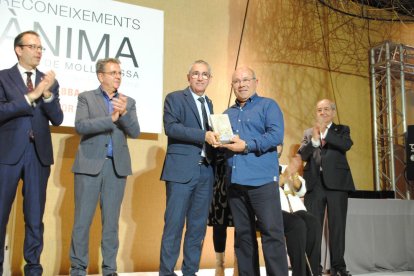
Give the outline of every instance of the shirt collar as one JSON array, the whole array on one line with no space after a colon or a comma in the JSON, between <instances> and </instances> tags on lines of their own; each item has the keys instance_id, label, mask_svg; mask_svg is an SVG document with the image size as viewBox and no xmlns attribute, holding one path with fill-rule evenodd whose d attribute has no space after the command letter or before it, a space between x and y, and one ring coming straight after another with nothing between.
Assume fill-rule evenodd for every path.
<instances>
[{"instance_id":1,"label":"shirt collar","mask_svg":"<svg viewBox=\"0 0 414 276\"><path fill-rule=\"evenodd\" d=\"M256 91L252 96L247 99L246 104L249 102L253 102L258 96ZM237 99L237 97L235 101L236 106L240 106L240 103Z\"/></svg>"},{"instance_id":2,"label":"shirt collar","mask_svg":"<svg viewBox=\"0 0 414 276\"><path fill-rule=\"evenodd\" d=\"M100 86L100 89L103 95L106 99L111 100L109 97L108 93L101 87L103 86ZM119 93L117 92L119 91L115 91L114 95L113 96L113 97L118 98Z\"/></svg>"},{"instance_id":3,"label":"shirt collar","mask_svg":"<svg viewBox=\"0 0 414 276\"><path fill-rule=\"evenodd\" d=\"M190 91L192 96L193 96L194 100L198 101L196 100L201 97L205 99L206 99L204 92L203 95L200 96L193 92L191 88L192 87L188 87Z\"/></svg>"},{"instance_id":4,"label":"shirt collar","mask_svg":"<svg viewBox=\"0 0 414 276\"><path fill-rule=\"evenodd\" d=\"M26 69L19 64L21 63L17 63L17 67L19 71L23 78L24 79L26 79L26 72L32 72L32 76L35 77L36 75L36 71L35 69L29 70Z\"/></svg>"},{"instance_id":5,"label":"shirt collar","mask_svg":"<svg viewBox=\"0 0 414 276\"><path fill-rule=\"evenodd\" d=\"M327 126L324 132L322 133L321 134L321 138L324 139L325 139L326 136L329 129L332 125L333 122L330 122Z\"/></svg>"}]
</instances>

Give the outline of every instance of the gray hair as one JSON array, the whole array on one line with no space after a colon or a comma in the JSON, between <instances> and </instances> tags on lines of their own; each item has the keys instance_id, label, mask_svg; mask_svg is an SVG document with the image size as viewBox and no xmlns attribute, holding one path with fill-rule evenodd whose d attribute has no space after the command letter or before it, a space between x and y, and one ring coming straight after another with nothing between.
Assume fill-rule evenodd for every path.
<instances>
[{"instance_id":1,"label":"gray hair","mask_svg":"<svg viewBox=\"0 0 414 276\"><path fill-rule=\"evenodd\" d=\"M196 61L192 63L189 69L188 74L190 74L192 69L195 64L202 64L206 65L208 69L208 72L211 76L211 68L210 66L206 61L202 60L196 60Z\"/></svg>"}]
</instances>

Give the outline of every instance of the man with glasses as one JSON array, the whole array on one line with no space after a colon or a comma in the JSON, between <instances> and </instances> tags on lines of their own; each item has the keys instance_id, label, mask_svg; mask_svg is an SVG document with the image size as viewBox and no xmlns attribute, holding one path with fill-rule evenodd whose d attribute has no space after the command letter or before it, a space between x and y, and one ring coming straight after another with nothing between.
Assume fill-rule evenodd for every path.
<instances>
[{"instance_id":1,"label":"man with glasses","mask_svg":"<svg viewBox=\"0 0 414 276\"><path fill-rule=\"evenodd\" d=\"M240 67L232 74L232 86L236 99L236 103L224 112L229 115L233 131L237 135L232 140L231 144L221 145L227 149L226 154L229 181L228 194L228 200L232 214L236 233L235 242L235 250L238 261L239 275L260 276L258 252L258 246L256 238L256 229L260 231L267 275L288 275L287 256L285 246L281 206L279 199L278 179L279 175L278 156L276 146L283 143L284 129L283 115L277 103L272 99L259 96L256 91L258 80L253 70L247 67Z\"/></svg>"},{"instance_id":2,"label":"man with glasses","mask_svg":"<svg viewBox=\"0 0 414 276\"><path fill-rule=\"evenodd\" d=\"M159 276L175 275L174 270L179 255L183 229L186 223L186 229L183 252L184 258L181 269L184 276L195 275L199 268L202 245L205 235L209 208L212 198L214 177L212 164L213 160L212 145L218 145L216 134L210 130L208 115L213 113L212 101L204 94L211 80L211 70L209 64L201 59L192 64L187 75L189 86L183 90L170 93L165 97L163 118L165 133L168 137L168 146L161 177L166 183L166 207L164 219L165 223L162 237Z\"/></svg>"},{"instance_id":3,"label":"man with glasses","mask_svg":"<svg viewBox=\"0 0 414 276\"><path fill-rule=\"evenodd\" d=\"M6 228L11 209L16 193L19 180L23 180L22 192L24 197L23 208L25 225L24 258L26 262L24 269L25 275L41 275L43 270L39 260L43 247L43 236L44 226L42 221L45 207L47 184L50 173L50 167L53 163L53 151L49 126L49 122L56 126L60 125L63 120L63 114L59 101L59 85L55 78L55 74L52 70L46 73L40 72L37 68L42 57L43 49L39 35L33 31L28 31L18 34L14 41L14 49L19 63L10 68L0 71L0 224L0 276L3 272L4 251Z\"/></svg>"},{"instance_id":4,"label":"man with glasses","mask_svg":"<svg viewBox=\"0 0 414 276\"><path fill-rule=\"evenodd\" d=\"M127 137L136 138L140 135L140 128L137 117L135 100L119 92L122 75L119 60L112 58L97 60L96 72L100 85L97 89L79 94L75 120L75 129L81 136L81 140L72 170L75 175L75 216L70 253L71 265L70 275L86 275L88 263L89 230L98 202L101 210L102 224L102 240L101 244L102 258L102 275L116 275L117 266L116 259L119 245L118 232L118 226L121 204L123 199L127 176L132 174L130 155L127 142Z\"/></svg>"},{"instance_id":5,"label":"man with glasses","mask_svg":"<svg viewBox=\"0 0 414 276\"><path fill-rule=\"evenodd\" d=\"M323 225L326 207L327 213L329 233L329 244L331 267L331 275L336 276L350 276L351 274L346 270L346 266L344 258L345 246L345 233L348 199L348 193L355 190L350 168L346 158L346 152L352 147L353 143L350 136L350 130L348 126L332 123L336 113L336 104L326 98L317 103L316 108L316 121L313 127L305 130L303 140L299 152L303 161L307 161L304 170L304 178L306 181L305 205L308 211L316 217L321 226Z\"/></svg>"}]
</instances>

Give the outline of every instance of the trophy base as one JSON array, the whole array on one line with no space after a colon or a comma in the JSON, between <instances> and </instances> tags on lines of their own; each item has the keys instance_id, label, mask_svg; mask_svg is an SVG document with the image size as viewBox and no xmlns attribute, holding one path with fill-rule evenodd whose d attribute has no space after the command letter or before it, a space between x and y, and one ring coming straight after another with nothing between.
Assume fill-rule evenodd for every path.
<instances>
[{"instance_id":1,"label":"trophy base","mask_svg":"<svg viewBox=\"0 0 414 276\"><path fill-rule=\"evenodd\" d=\"M221 144L228 144L232 143L231 139L235 136L234 135L232 136L220 136L220 140L219 140Z\"/></svg>"}]
</instances>

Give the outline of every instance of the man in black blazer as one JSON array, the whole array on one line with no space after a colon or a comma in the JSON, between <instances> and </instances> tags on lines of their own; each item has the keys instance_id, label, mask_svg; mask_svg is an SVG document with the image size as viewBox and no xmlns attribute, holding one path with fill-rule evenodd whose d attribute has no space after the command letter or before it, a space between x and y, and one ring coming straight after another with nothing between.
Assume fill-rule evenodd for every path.
<instances>
[{"instance_id":1,"label":"man in black blazer","mask_svg":"<svg viewBox=\"0 0 414 276\"><path fill-rule=\"evenodd\" d=\"M0 276L3 272L4 250L6 228L12 204L14 200L19 180L23 180L22 192L24 197L23 208L25 225L24 258L26 262L24 269L26 275L42 275L42 267L39 260L43 247L43 236L44 226L42 221L45 207L47 182L50 174L50 167L53 163L53 153L49 123L58 126L63 122L63 114L59 101L59 85L55 79L55 74L52 70L44 74L37 69L44 50L39 35L33 31L27 31L17 35L14 41L14 49L19 62L11 68L0 71L0 224Z\"/></svg>"},{"instance_id":2,"label":"man in black blazer","mask_svg":"<svg viewBox=\"0 0 414 276\"><path fill-rule=\"evenodd\" d=\"M350 275L346 269L346 265L344 260L346 219L348 202L348 193L355 189L349 165L346 158L346 152L350 149L353 144L350 135L350 130L348 126L334 124L333 120L336 114L336 107L334 103L326 98L317 103L316 108L316 122L313 127L305 130L303 140L299 152L303 161L307 161L304 170L304 178L306 181L307 192L305 196L305 205L308 211L315 215L319 220L322 226L325 212L325 207L327 207L329 234L329 245L331 260L331 275L340 276L346 276Z\"/></svg>"},{"instance_id":3,"label":"man in black blazer","mask_svg":"<svg viewBox=\"0 0 414 276\"><path fill-rule=\"evenodd\" d=\"M181 269L184 276L193 275L198 271L202 246L205 234L209 208L212 199L214 175L212 166L211 145L218 144L215 134L209 130L208 115L213 113L212 101L205 95L205 91L211 79L211 69L207 62L199 60L193 63L187 75L189 85L186 89L169 93L165 98L163 118L165 133L168 137L168 146L161 177L166 183L166 207L164 219L165 223L162 237L159 276L175 275L174 268L179 256L182 234L185 223L186 227L183 252L184 258Z\"/></svg>"}]
</instances>

